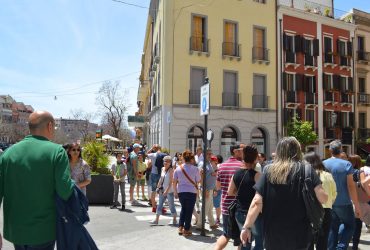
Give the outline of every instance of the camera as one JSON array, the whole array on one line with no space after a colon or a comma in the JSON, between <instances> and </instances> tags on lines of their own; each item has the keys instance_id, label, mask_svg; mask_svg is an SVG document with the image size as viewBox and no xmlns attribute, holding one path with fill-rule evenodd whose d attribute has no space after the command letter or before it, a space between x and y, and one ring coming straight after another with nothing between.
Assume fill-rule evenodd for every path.
<instances>
[{"instance_id":1,"label":"camera","mask_svg":"<svg viewBox=\"0 0 370 250\"><path fill-rule=\"evenodd\" d=\"M156 189L156 192L159 194L163 194L163 187L160 187Z\"/></svg>"}]
</instances>

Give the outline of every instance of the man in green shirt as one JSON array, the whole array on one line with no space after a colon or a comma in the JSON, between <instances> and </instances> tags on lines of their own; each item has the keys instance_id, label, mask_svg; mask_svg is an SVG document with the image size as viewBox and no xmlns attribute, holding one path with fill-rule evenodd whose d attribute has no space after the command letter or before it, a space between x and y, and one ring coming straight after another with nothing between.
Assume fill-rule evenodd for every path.
<instances>
[{"instance_id":1,"label":"man in green shirt","mask_svg":"<svg viewBox=\"0 0 370 250\"><path fill-rule=\"evenodd\" d=\"M28 122L31 135L27 136L21 141L11 147L3 153L0 158L0 206L2 199L4 205L3 209L4 223L3 228L4 238L13 243L16 250L27 249L37 249L48 250L54 249L56 234L56 214L55 197L57 193L62 199L67 200L72 193L73 187L73 183L70 177L69 164L68 157L65 151L61 146L50 141L54 138L55 122L51 114L45 111L36 111L29 116Z\"/></svg>"}]
</instances>

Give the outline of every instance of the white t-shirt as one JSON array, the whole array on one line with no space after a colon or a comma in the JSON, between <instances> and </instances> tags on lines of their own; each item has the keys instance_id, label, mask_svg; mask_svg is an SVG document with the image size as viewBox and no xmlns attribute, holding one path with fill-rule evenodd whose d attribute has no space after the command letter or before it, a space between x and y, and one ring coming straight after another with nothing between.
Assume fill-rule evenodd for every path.
<instances>
[{"instance_id":1,"label":"white t-shirt","mask_svg":"<svg viewBox=\"0 0 370 250\"><path fill-rule=\"evenodd\" d=\"M154 174L158 174L158 171L156 166L155 165L157 154L158 153L150 153L149 155L148 153L148 157L151 161L152 165L151 173Z\"/></svg>"}]
</instances>

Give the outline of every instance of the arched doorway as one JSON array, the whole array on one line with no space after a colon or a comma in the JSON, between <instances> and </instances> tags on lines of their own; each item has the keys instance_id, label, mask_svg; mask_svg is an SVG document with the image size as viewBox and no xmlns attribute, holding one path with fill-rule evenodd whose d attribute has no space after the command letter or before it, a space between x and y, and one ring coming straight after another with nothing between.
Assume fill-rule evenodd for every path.
<instances>
[{"instance_id":1,"label":"arched doorway","mask_svg":"<svg viewBox=\"0 0 370 250\"><path fill-rule=\"evenodd\" d=\"M263 153L266 154L267 152L266 147L267 149L266 141L266 137L265 133L263 129L257 127L252 130L251 139L251 143L256 145L259 153Z\"/></svg>"},{"instance_id":2,"label":"arched doorway","mask_svg":"<svg viewBox=\"0 0 370 250\"><path fill-rule=\"evenodd\" d=\"M196 152L196 148L200 146L203 147L203 128L200 128L202 127L195 125L197 126L193 126L189 131L187 135L187 146L191 151Z\"/></svg>"},{"instance_id":3,"label":"arched doorway","mask_svg":"<svg viewBox=\"0 0 370 250\"><path fill-rule=\"evenodd\" d=\"M227 159L231 156L230 151L230 146L235 144L238 140L238 134L236 130L232 127L229 126L224 128L221 133L221 155L225 160Z\"/></svg>"}]
</instances>

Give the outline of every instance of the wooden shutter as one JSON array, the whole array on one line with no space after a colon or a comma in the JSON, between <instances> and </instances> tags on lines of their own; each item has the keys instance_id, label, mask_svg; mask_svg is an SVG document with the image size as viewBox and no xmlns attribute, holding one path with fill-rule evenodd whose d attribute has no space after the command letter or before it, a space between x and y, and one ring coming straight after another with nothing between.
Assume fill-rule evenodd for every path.
<instances>
[{"instance_id":1,"label":"wooden shutter","mask_svg":"<svg viewBox=\"0 0 370 250\"><path fill-rule=\"evenodd\" d=\"M287 90L287 73L283 72L283 83L282 84L283 90Z\"/></svg>"},{"instance_id":2,"label":"wooden shutter","mask_svg":"<svg viewBox=\"0 0 370 250\"><path fill-rule=\"evenodd\" d=\"M341 55L340 46L340 40L338 39L336 40L337 46L337 54L340 55Z\"/></svg>"},{"instance_id":3,"label":"wooden shutter","mask_svg":"<svg viewBox=\"0 0 370 250\"><path fill-rule=\"evenodd\" d=\"M306 48L307 50L306 46L307 48L306 43L306 39L303 37L302 36L301 42L302 48L302 52L306 54Z\"/></svg>"},{"instance_id":4,"label":"wooden shutter","mask_svg":"<svg viewBox=\"0 0 370 250\"><path fill-rule=\"evenodd\" d=\"M337 118L335 126L338 126L336 127L341 126L342 126L342 117L341 112L336 111L335 114L336 112Z\"/></svg>"},{"instance_id":5,"label":"wooden shutter","mask_svg":"<svg viewBox=\"0 0 370 250\"><path fill-rule=\"evenodd\" d=\"M283 49L286 51L288 51L288 37L284 32L283 37Z\"/></svg>"},{"instance_id":6,"label":"wooden shutter","mask_svg":"<svg viewBox=\"0 0 370 250\"><path fill-rule=\"evenodd\" d=\"M302 52L302 37L300 35L296 35L294 38L295 47L295 51L296 53L298 52Z\"/></svg>"},{"instance_id":7,"label":"wooden shutter","mask_svg":"<svg viewBox=\"0 0 370 250\"><path fill-rule=\"evenodd\" d=\"M330 127L330 122L328 118L328 114L329 112L328 111L324 111L323 120L323 126L326 127Z\"/></svg>"},{"instance_id":8,"label":"wooden shutter","mask_svg":"<svg viewBox=\"0 0 370 250\"><path fill-rule=\"evenodd\" d=\"M319 41L318 39L314 39L313 42L313 56L319 56Z\"/></svg>"},{"instance_id":9,"label":"wooden shutter","mask_svg":"<svg viewBox=\"0 0 370 250\"><path fill-rule=\"evenodd\" d=\"M326 90L330 90L329 85L327 80L327 76L324 72L322 77L323 79L323 89Z\"/></svg>"},{"instance_id":10,"label":"wooden shutter","mask_svg":"<svg viewBox=\"0 0 370 250\"><path fill-rule=\"evenodd\" d=\"M349 125L352 129L354 126L354 114L355 113L351 112L349 114Z\"/></svg>"},{"instance_id":11,"label":"wooden shutter","mask_svg":"<svg viewBox=\"0 0 370 250\"><path fill-rule=\"evenodd\" d=\"M312 87L311 91L312 93L316 93L316 76L313 76L312 79L312 86L311 89Z\"/></svg>"},{"instance_id":12,"label":"wooden shutter","mask_svg":"<svg viewBox=\"0 0 370 250\"><path fill-rule=\"evenodd\" d=\"M258 59L264 59L263 54L264 56L264 30L259 28L254 28L254 35L255 37L254 46L256 49L256 55Z\"/></svg>"},{"instance_id":13,"label":"wooden shutter","mask_svg":"<svg viewBox=\"0 0 370 250\"><path fill-rule=\"evenodd\" d=\"M192 47L193 50L200 51L202 50L203 30L203 18L199 16L193 16L193 22Z\"/></svg>"},{"instance_id":14,"label":"wooden shutter","mask_svg":"<svg viewBox=\"0 0 370 250\"><path fill-rule=\"evenodd\" d=\"M333 89L335 90L339 90L340 88L340 76L338 75L334 75L332 76L333 82Z\"/></svg>"},{"instance_id":15,"label":"wooden shutter","mask_svg":"<svg viewBox=\"0 0 370 250\"><path fill-rule=\"evenodd\" d=\"M235 45L236 38L235 40L236 34L235 35L236 29L236 24L228 22L225 22L225 51L227 55L236 55L236 50L235 52L236 44Z\"/></svg>"},{"instance_id":16,"label":"wooden shutter","mask_svg":"<svg viewBox=\"0 0 370 250\"><path fill-rule=\"evenodd\" d=\"M352 77L348 77L348 88L349 92L354 92L353 85L353 78Z\"/></svg>"},{"instance_id":17,"label":"wooden shutter","mask_svg":"<svg viewBox=\"0 0 370 250\"><path fill-rule=\"evenodd\" d=\"M339 88L341 92L346 92L346 82L341 80L344 78L340 76L338 76Z\"/></svg>"},{"instance_id":18,"label":"wooden shutter","mask_svg":"<svg viewBox=\"0 0 370 250\"><path fill-rule=\"evenodd\" d=\"M347 54L348 56L352 56L352 43L353 42L349 41L347 43Z\"/></svg>"}]
</instances>

